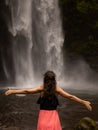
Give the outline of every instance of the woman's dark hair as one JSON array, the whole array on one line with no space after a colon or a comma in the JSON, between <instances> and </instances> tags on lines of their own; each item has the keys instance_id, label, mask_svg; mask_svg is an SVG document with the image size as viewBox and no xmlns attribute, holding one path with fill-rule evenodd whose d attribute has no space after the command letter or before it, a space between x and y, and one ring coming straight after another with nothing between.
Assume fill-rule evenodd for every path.
<instances>
[{"instance_id":1,"label":"woman's dark hair","mask_svg":"<svg viewBox=\"0 0 98 130\"><path fill-rule=\"evenodd\" d=\"M52 71L47 71L44 75L44 96L54 96L55 95L56 85L56 76L54 72Z\"/></svg>"}]
</instances>

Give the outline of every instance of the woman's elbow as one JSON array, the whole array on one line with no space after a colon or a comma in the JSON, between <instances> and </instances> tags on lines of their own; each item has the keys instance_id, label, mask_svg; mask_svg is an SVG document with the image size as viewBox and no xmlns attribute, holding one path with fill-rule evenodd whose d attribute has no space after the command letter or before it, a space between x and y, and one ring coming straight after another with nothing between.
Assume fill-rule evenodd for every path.
<instances>
[{"instance_id":1,"label":"woman's elbow","mask_svg":"<svg viewBox=\"0 0 98 130\"><path fill-rule=\"evenodd\" d=\"M73 95L69 95L68 98L72 100L76 97Z\"/></svg>"},{"instance_id":2,"label":"woman's elbow","mask_svg":"<svg viewBox=\"0 0 98 130\"><path fill-rule=\"evenodd\" d=\"M31 92L28 90L24 90L23 94L24 93L26 94L29 93Z\"/></svg>"}]
</instances>

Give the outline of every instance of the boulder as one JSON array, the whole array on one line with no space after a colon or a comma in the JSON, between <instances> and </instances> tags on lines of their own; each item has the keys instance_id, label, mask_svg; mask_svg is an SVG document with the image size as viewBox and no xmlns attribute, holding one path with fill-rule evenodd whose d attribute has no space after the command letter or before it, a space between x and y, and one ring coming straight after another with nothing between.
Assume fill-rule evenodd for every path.
<instances>
[{"instance_id":1,"label":"boulder","mask_svg":"<svg viewBox=\"0 0 98 130\"><path fill-rule=\"evenodd\" d=\"M98 130L98 128L96 122L92 119L88 117L84 117L84 119L83 117L75 127L74 130Z\"/></svg>"}]
</instances>

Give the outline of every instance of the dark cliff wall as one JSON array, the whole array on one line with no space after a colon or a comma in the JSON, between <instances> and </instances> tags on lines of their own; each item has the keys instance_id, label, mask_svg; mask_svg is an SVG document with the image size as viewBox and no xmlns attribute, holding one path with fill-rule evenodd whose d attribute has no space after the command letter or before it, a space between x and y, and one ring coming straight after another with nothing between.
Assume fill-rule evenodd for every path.
<instances>
[{"instance_id":1,"label":"dark cliff wall","mask_svg":"<svg viewBox=\"0 0 98 130\"><path fill-rule=\"evenodd\" d=\"M96 0L90 0L92 1L86 0L59 0L59 3L61 11L62 16L63 28L65 36L64 49L64 53L65 51L68 59L68 61L70 61L75 60L81 57L90 65L90 67L96 71L98 71L98 1Z\"/></svg>"},{"instance_id":2,"label":"dark cliff wall","mask_svg":"<svg viewBox=\"0 0 98 130\"><path fill-rule=\"evenodd\" d=\"M8 6L5 5L5 0L0 0L0 82L4 82L8 80L11 80L9 76L8 78L4 71L5 69L5 72L7 68L9 74L9 70L11 73L12 74L13 67L12 63L13 65L12 56L12 52L11 48L12 50L11 43L11 35L8 30L8 23L10 20L10 8L9 10ZM4 70L4 66L5 64L5 68Z\"/></svg>"}]
</instances>

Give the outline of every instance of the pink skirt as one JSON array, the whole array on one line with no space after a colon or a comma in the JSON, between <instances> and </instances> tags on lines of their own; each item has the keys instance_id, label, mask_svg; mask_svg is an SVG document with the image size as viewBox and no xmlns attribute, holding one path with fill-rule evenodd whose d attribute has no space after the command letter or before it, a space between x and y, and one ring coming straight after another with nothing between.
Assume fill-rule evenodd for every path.
<instances>
[{"instance_id":1,"label":"pink skirt","mask_svg":"<svg viewBox=\"0 0 98 130\"><path fill-rule=\"evenodd\" d=\"M56 110L40 110L39 115L38 121L37 130L62 130L59 118L58 113Z\"/></svg>"}]
</instances>

